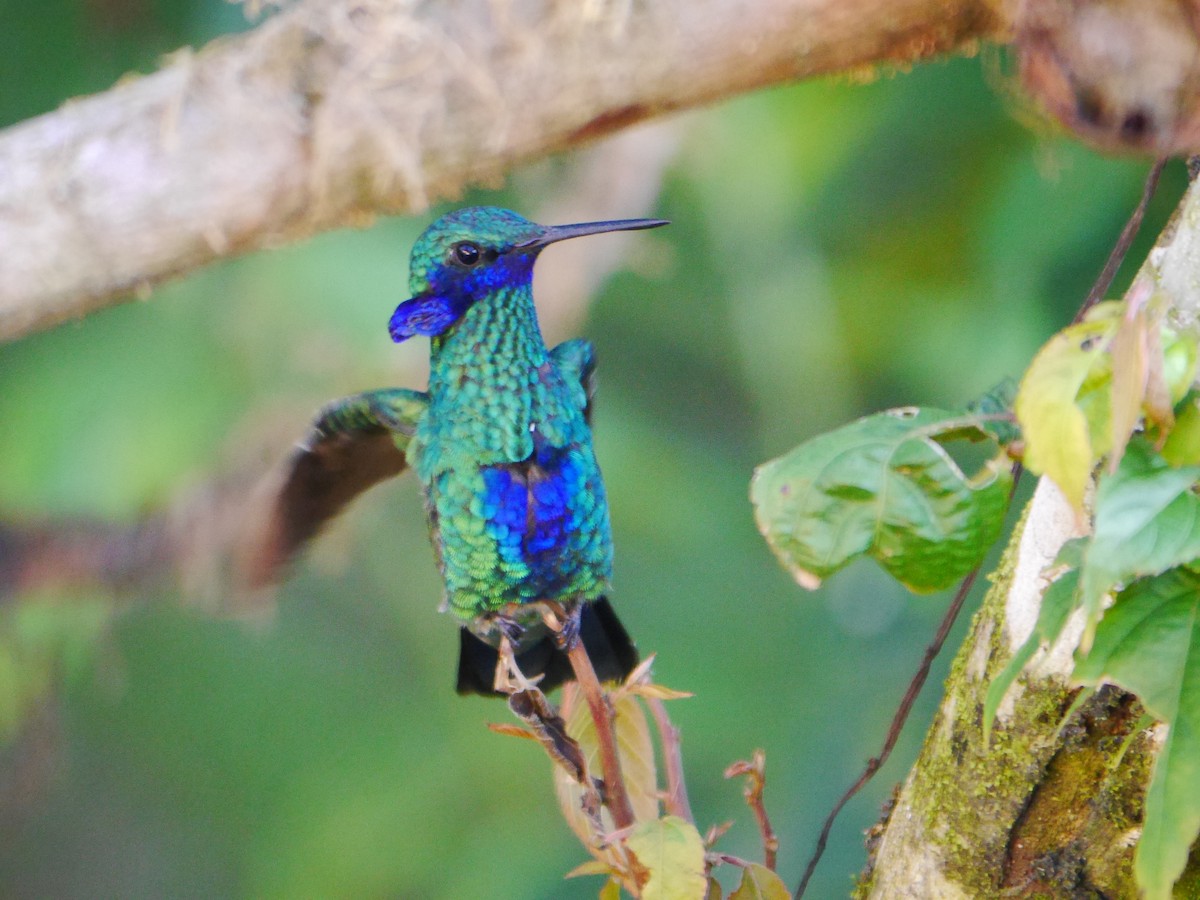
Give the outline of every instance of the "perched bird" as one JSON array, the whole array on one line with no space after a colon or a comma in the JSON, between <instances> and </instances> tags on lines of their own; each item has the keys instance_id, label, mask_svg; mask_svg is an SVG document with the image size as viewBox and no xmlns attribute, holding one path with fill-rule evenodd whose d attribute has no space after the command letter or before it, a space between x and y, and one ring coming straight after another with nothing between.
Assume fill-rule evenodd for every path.
<instances>
[{"instance_id":1,"label":"perched bird","mask_svg":"<svg viewBox=\"0 0 1200 900\"><path fill-rule=\"evenodd\" d=\"M398 388L369 391L334 402L320 412L306 440L292 454L261 531L248 556L250 582L261 585L274 580L287 560L350 500L379 481L412 467L422 485L430 534L445 585L444 607L461 622L458 692L496 693L498 647L507 640L521 674L548 690L573 676L563 648L541 618L546 600L560 605L566 614L565 641L579 635L601 680L625 677L638 661L636 651L606 597L613 563L608 508L593 447L590 420L594 359L592 344L575 338L548 351L540 331L532 294L533 265L541 250L555 241L612 231L655 228L665 220L639 219L544 227L502 208L472 207L449 213L432 224L415 243L411 257L410 298L398 306L388 326L396 343L418 335L431 338L431 368L427 393Z\"/></svg>"}]
</instances>

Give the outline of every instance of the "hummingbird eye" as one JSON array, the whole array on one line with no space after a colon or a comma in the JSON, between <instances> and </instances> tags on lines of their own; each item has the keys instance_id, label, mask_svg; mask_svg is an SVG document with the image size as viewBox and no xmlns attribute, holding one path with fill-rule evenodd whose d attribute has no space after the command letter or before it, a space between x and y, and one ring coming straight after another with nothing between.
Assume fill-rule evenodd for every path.
<instances>
[{"instance_id":1,"label":"hummingbird eye","mask_svg":"<svg viewBox=\"0 0 1200 900\"><path fill-rule=\"evenodd\" d=\"M478 263L482 256L481 251L478 245L469 241L462 241L452 245L452 252L454 261L464 266L470 267Z\"/></svg>"}]
</instances>

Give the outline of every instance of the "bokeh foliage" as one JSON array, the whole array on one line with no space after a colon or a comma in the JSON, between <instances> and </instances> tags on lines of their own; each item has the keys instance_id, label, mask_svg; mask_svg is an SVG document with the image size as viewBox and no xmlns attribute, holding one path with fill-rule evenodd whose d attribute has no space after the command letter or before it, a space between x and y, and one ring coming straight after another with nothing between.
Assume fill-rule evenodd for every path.
<instances>
[{"instance_id":1,"label":"bokeh foliage","mask_svg":"<svg viewBox=\"0 0 1200 900\"><path fill-rule=\"evenodd\" d=\"M811 436L870 411L912 403L958 408L1006 375L1018 375L1044 340L1070 318L1138 194L1144 165L1100 157L1018 122L994 53L871 80L815 82L747 97L682 119L683 143L655 212L676 224L639 240L634 258L596 296L583 330L600 348L597 448L608 481L617 549L615 604L644 652L658 652L657 680L697 696L672 704L699 823L739 819L721 848L756 858L759 837L723 767L763 746L782 871L793 884L828 807L878 747L895 704L945 604L941 595L914 601L869 563L856 564L808 596L779 568L755 529L746 492L752 467ZM287 588L269 626L217 620L162 593L122 606L104 640L86 640L109 596L39 596L1 607L0 680L58 677L61 754L47 794L0 820L0 894L20 896L211 896L594 897L595 880L560 880L584 855L554 809L547 763L532 747L485 732L483 722L508 716L501 704L452 696L453 624L435 612L439 588L413 482L405 480L376 491L336 528ZM395 382L425 350L391 345L384 325L403 293L408 246L430 217L391 220L208 269L136 303L0 349L0 518L85 514L130 522L246 450L262 466L260 432L297 433L324 399ZM9 124L154 63L155 55L244 26L241 11L214 0L96 0L35 5L2 0L0 38L0 123ZM894 759L841 821L811 895L838 896L862 863L861 832L911 761L937 698L929 689ZM517 175L508 188L467 198L529 212L569 188L570 168L547 165ZM1136 258L1178 195L1183 173L1169 170ZM42 648L70 645L69 664L46 676Z\"/></svg>"}]
</instances>

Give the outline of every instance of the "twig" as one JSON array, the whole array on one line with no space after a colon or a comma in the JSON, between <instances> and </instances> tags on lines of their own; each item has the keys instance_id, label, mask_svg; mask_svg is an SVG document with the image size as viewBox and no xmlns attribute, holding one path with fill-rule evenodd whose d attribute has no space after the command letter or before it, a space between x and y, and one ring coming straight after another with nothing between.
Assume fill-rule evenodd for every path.
<instances>
[{"instance_id":1,"label":"twig","mask_svg":"<svg viewBox=\"0 0 1200 900\"><path fill-rule=\"evenodd\" d=\"M612 814L615 828L619 830L632 826L635 820L621 773L610 709L583 642L577 635L579 609L564 615L561 605L546 603L547 610L545 617L547 624L558 634L568 633L566 651L580 689L586 700L595 725L604 783L604 801Z\"/></svg>"},{"instance_id":2,"label":"twig","mask_svg":"<svg viewBox=\"0 0 1200 900\"><path fill-rule=\"evenodd\" d=\"M1080 322L1089 310L1106 295L1128 251L1140 228L1149 204L1157 187L1163 169L1167 161L1164 157L1156 161L1148 172L1139 202L1127 221L1111 251L1104 266L1072 322Z\"/></svg>"},{"instance_id":3,"label":"twig","mask_svg":"<svg viewBox=\"0 0 1200 900\"><path fill-rule=\"evenodd\" d=\"M850 788L841 796L826 818L818 838L817 844L794 895L795 900L802 898L812 875L823 853L833 824L842 808L867 783L889 758L914 703L928 676L932 662L939 653L956 619L969 592L980 572L982 566L977 566L961 583L932 641L927 648L917 672L911 681L892 721L883 746L879 754L869 760L863 772Z\"/></svg>"},{"instance_id":4,"label":"twig","mask_svg":"<svg viewBox=\"0 0 1200 900\"><path fill-rule=\"evenodd\" d=\"M743 761L735 762L725 770L724 777L728 779L739 776L747 776L747 783L743 794L756 819L761 835L764 852L764 866L775 872L779 843L778 838L771 825L765 807L763 798L766 780L765 775L765 753L760 749L755 749L750 762Z\"/></svg>"},{"instance_id":5,"label":"twig","mask_svg":"<svg viewBox=\"0 0 1200 900\"><path fill-rule=\"evenodd\" d=\"M694 823L684 777L681 750L680 733L670 720L663 701L656 697L643 697L650 710L660 734L666 774L667 790L664 801L668 813Z\"/></svg>"}]
</instances>

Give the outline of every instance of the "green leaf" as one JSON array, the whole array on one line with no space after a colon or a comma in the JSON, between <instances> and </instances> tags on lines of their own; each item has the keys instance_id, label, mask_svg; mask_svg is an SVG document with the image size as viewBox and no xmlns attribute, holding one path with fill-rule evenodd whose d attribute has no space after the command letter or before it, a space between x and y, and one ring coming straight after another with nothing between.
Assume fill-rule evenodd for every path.
<instances>
[{"instance_id":1,"label":"green leaf","mask_svg":"<svg viewBox=\"0 0 1200 900\"><path fill-rule=\"evenodd\" d=\"M1131 441L1115 473L1101 477L1096 494L1094 534L1085 552L1081 580L1081 599L1089 618L1083 645L1087 649L1100 616L1103 596L1117 586L1142 576L1155 575L1200 556L1200 500L1192 490L1200 476L1200 466L1173 468L1141 438Z\"/></svg>"},{"instance_id":2,"label":"green leaf","mask_svg":"<svg viewBox=\"0 0 1200 900\"><path fill-rule=\"evenodd\" d=\"M729 900L791 900L791 892L777 874L761 864L751 864L743 870L742 879L737 889L730 895Z\"/></svg>"},{"instance_id":3,"label":"green leaf","mask_svg":"<svg viewBox=\"0 0 1200 900\"><path fill-rule=\"evenodd\" d=\"M648 874L646 882L642 885L641 900L693 900L706 895L708 884L705 870L703 841L695 826L678 817L669 816L636 825L624 843Z\"/></svg>"},{"instance_id":4,"label":"green leaf","mask_svg":"<svg viewBox=\"0 0 1200 900\"><path fill-rule=\"evenodd\" d=\"M1068 327L1051 338L1036 355L1022 380L1015 403L1015 410L1026 444L1024 463L1031 471L1051 477L1075 509L1081 509L1091 471L1111 439L1110 385L1111 371L1106 350L1116 330L1116 312L1107 304L1098 307L1094 318Z\"/></svg>"},{"instance_id":5,"label":"green leaf","mask_svg":"<svg viewBox=\"0 0 1200 900\"><path fill-rule=\"evenodd\" d=\"M1043 594L1038 619L1033 630L1005 667L992 681L988 688L983 711L984 742L990 740L990 732L997 710L1008 690L1041 645L1049 645L1055 642L1077 604L1079 573L1076 569L1067 572L1050 584Z\"/></svg>"},{"instance_id":6,"label":"green leaf","mask_svg":"<svg viewBox=\"0 0 1200 900\"><path fill-rule=\"evenodd\" d=\"M979 427L986 432L1002 446L1006 446L1021 438L1020 428L1011 417L1018 386L1017 382L1010 378L1006 378L967 406L967 413L979 418Z\"/></svg>"},{"instance_id":7,"label":"green leaf","mask_svg":"<svg viewBox=\"0 0 1200 900\"><path fill-rule=\"evenodd\" d=\"M1164 351L1162 376L1171 402L1178 403L1187 395L1196 379L1199 349L1194 337L1186 333L1177 333L1168 327L1164 327L1163 334Z\"/></svg>"},{"instance_id":8,"label":"green leaf","mask_svg":"<svg viewBox=\"0 0 1200 900\"><path fill-rule=\"evenodd\" d=\"M1135 855L1135 877L1148 900L1168 900L1172 886L1186 864L1190 846L1200 831L1200 575L1183 568L1136 582L1121 592L1098 626L1091 651L1076 663L1075 677L1085 684L1113 683L1138 695L1149 712L1169 725L1166 739L1157 756L1145 803L1143 830Z\"/></svg>"},{"instance_id":9,"label":"green leaf","mask_svg":"<svg viewBox=\"0 0 1200 900\"><path fill-rule=\"evenodd\" d=\"M1200 463L1200 394L1192 393L1185 401L1177 412L1176 421L1162 448L1162 455L1167 462L1174 466L1196 465Z\"/></svg>"},{"instance_id":10,"label":"green leaf","mask_svg":"<svg viewBox=\"0 0 1200 900\"><path fill-rule=\"evenodd\" d=\"M609 879L600 890L597 900L620 900L620 883L614 879Z\"/></svg>"},{"instance_id":11,"label":"green leaf","mask_svg":"<svg viewBox=\"0 0 1200 900\"><path fill-rule=\"evenodd\" d=\"M872 415L811 440L756 469L750 490L758 527L777 556L802 586L814 590L822 580L862 555L871 555L892 575L915 592L945 589L974 568L1001 532L1012 481L1007 461L1001 455L986 461L972 477L965 474L943 446L950 439L990 440L973 417L954 417L940 410L908 408Z\"/></svg>"}]
</instances>

